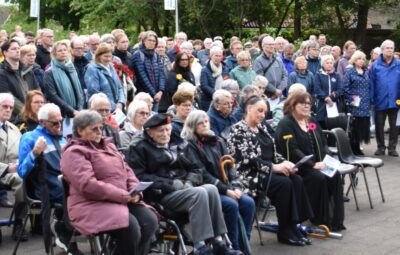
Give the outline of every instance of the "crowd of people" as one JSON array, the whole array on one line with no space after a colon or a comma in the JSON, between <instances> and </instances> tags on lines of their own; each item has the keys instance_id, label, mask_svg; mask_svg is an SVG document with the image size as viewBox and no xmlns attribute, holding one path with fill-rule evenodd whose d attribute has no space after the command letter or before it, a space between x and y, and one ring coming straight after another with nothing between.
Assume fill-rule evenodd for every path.
<instances>
[{"instance_id":1,"label":"crowd of people","mask_svg":"<svg viewBox=\"0 0 400 255\"><path fill-rule=\"evenodd\" d=\"M18 29L9 36L5 30L0 31L1 51L0 78L0 207L16 207L12 239L29 240L21 221L27 213L22 190L23 180L29 180L35 198L42 199L46 194L51 204L58 203L66 207L73 227L82 234L107 233L115 240L118 254L148 254L158 226L159 214L151 205L156 203L171 211L187 214L195 254L236 255L244 250L242 238L250 239L259 194L267 195L275 209L279 227L277 238L280 243L299 246L311 245L311 240L297 229L297 224L326 225L333 231L345 230L343 183L339 173L329 177L323 173L327 142L321 130L332 128L330 110L351 115L348 133L354 155L364 155L361 143L368 143L374 129L377 143L376 154L397 157L398 129L396 122L400 105L400 61L393 41L386 40L371 52L371 60L350 40L343 47L328 45L326 35L311 36L298 49L284 38L262 34L245 43L235 36L229 39L229 47L225 48L222 36L190 41L184 32L177 33L174 38L160 37L153 31L143 31L135 45L121 28L106 34L78 35L72 31L69 38L54 42L53 30L44 27L35 37ZM70 242L72 231L66 226L63 209L56 208L52 223L57 245L71 254L82 254L76 243ZM69 187L68 197L64 205L62 185L57 178L61 173ZM153 182L145 192L133 192L141 181ZM223 167L220 160L229 155L235 160L234 166ZM31 222L31 231L40 234L42 227L39 220ZM389 119L389 143L385 143L385 118ZM7 189L14 190L15 206L7 199ZM315 155L297 168L294 164L307 155Z\"/></svg>"}]
</instances>

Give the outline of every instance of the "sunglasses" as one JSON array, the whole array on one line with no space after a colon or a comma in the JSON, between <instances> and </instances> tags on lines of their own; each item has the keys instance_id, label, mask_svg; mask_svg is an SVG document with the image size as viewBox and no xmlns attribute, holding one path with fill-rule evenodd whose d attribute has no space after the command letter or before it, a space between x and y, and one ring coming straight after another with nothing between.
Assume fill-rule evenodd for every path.
<instances>
[{"instance_id":1,"label":"sunglasses","mask_svg":"<svg viewBox=\"0 0 400 255\"><path fill-rule=\"evenodd\" d=\"M52 127L60 126L62 121L63 120L54 121L44 120L47 122L50 124L51 124Z\"/></svg>"}]
</instances>

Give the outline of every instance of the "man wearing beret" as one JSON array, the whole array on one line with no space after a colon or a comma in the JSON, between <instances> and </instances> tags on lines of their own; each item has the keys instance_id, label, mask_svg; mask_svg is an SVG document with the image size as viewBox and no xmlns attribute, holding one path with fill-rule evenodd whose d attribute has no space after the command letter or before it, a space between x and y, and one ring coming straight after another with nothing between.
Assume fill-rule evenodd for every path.
<instances>
[{"instance_id":1,"label":"man wearing beret","mask_svg":"<svg viewBox=\"0 0 400 255\"><path fill-rule=\"evenodd\" d=\"M155 114L144 125L145 131L142 136L134 138L127 152L126 159L129 165L134 171L136 176L142 181L152 181L153 183L150 189L157 190L161 190L161 194L156 198L160 204L172 211L188 213L192 232L192 237L194 244L194 255L209 255L213 254L222 255L235 255L240 254L240 251L233 250L227 247L223 241L221 236L227 232L218 191L214 185L206 184L202 186L202 172L193 165L184 155L184 148L175 146L169 146L171 132L172 115L166 114ZM213 251L205 244L205 240L212 240L213 247Z\"/></svg>"}]
</instances>

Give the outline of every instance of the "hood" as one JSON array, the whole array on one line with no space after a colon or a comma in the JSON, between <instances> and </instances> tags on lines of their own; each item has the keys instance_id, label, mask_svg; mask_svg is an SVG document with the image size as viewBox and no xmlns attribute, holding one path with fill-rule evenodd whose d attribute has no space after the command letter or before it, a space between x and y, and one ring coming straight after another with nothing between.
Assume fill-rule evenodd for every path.
<instances>
[{"instance_id":1,"label":"hood","mask_svg":"<svg viewBox=\"0 0 400 255\"><path fill-rule=\"evenodd\" d=\"M110 137L102 137L102 138L99 144L96 144L90 141L78 138L73 138L63 149L63 151L67 150L70 147L74 145L84 146L95 147L99 147L99 146L104 148L105 147L109 144L112 143L112 138Z\"/></svg>"}]
</instances>

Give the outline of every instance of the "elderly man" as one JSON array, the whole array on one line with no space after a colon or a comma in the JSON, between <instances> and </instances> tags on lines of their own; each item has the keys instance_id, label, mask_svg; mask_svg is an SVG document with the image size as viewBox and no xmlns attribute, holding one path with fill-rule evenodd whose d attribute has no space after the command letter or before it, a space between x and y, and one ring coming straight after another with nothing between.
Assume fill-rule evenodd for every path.
<instances>
[{"instance_id":1,"label":"elderly man","mask_svg":"<svg viewBox=\"0 0 400 255\"><path fill-rule=\"evenodd\" d=\"M18 172L19 176L24 179L29 178L34 194L30 194L35 198L44 201L48 189L48 199L51 204L63 204L63 191L58 178L61 173L60 164L62 149L66 144L66 140L61 136L62 118L60 108L51 102L42 106L38 113L39 125L32 131L25 133L20 140ZM54 213L56 218L54 222L54 229L56 237L56 244L66 252L69 244L69 254L81 254L77 247L76 243L70 243L71 236L71 232L65 225L63 221L63 208L56 208ZM47 222L43 220L43 223L49 223L49 218ZM43 164L47 168L41 168ZM44 175L40 171L46 171Z\"/></svg>"},{"instance_id":2,"label":"elderly man","mask_svg":"<svg viewBox=\"0 0 400 255\"><path fill-rule=\"evenodd\" d=\"M277 38L276 36L274 43L275 41L275 52L279 55L281 55L284 51L285 46L288 44L286 40L283 37L279 36Z\"/></svg>"},{"instance_id":3,"label":"elderly man","mask_svg":"<svg viewBox=\"0 0 400 255\"><path fill-rule=\"evenodd\" d=\"M175 61L176 54L180 52L180 46L183 42L187 41L187 37L186 33L182 32L178 32L175 36L175 45L172 49L168 50L167 55L169 58L171 62Z\"/></svg>"},{"instance_id":4,"label":"elderly man","mask_svg":"<svg viewBox=\"0 0 400 255\"><path fill-rule=\"evenodd\" d=\"M334 58L335 62L334 64L335 70L337 70L339 59L340 61L341 53L341 48L339 46L335 45L336 46L333 46L331 50L331 54Z\"/></svg>"},{"instance_id":5,"label":"elderly man","mask_svg":"<svg viewBox=\"0 0 400 255\"><path fill-rule=\"evenodd\" d=\"M286 70L289 76L292 72L294 72L295 71L294 62L292 59L294 54L295 48L293 44L289 43L284 46L282 54L280 55L281 59L284 64Z\"/></svg>"},{"instance_id":6,"label":"elderly man","mask_svg":"<svg viewBox=\"0 0 400 255\"><path fill-rule=\"evenodd\" d=\"M231 55L228 56L224 61L227 68L229 72L235 68L237 65L238 67L237 54L242 51L243 51L243 46L241 42L239 41L233 41L230 46Z\"/></svg>"},{"instance_id":7,"label":"elderly man","mask_svg":"<svg viewBox=\"0 0 400 255\"><path fill-rule=\"evenodd\" d=\"M287 83L288 75L283 63L281 59L276 57L274 53L274 48L275 44L274 39L270 36L265 36L262 40L261 47L262 45L263 54L258 57L254 62L253 69L257 74L262 75L267 78L267 79L272 86L268 86L265 92L269 97L276 98L281 97L283 90L287 87Z\"/></svg>"},{"instance_id":8,"label":"elderly man","mask_svg":"<svg viewBox=\"0 0 400 255\"><path fill-rule=\"evenodd\" d=\"M44 71L49 64L50 64L51 60L51 58L50 51L54 41L54 37L53 32L51 29L45 28L43 29L42 29L39 35L40 39L40 43L37 47L36 57L35 62L39 65Z\"/></svg>"},{"instance_id":9,"label":"elderly man","mask_svg":"<svg viewBox=\"0 0 400 255\"><path fill-rule=\"evenodd\" d=\"M318 38L318 42L321 48L325 46L330 46L328 45L327 44L327 39L325 34L319 34Z\"/></svg>"},{"instance_id":10,"label":"elderly man","mask_svg":"<svg viewBox=\"0 0 400 255\"><path fill-rule=\"evenodd\" d=\"M86 52L84 56L85 56L87 60L92 61L93 59L94 54L96 50L100 44L100 36L96 33L94 33L90 35L88 40L89 50L90 51Z\"/></svg>"},{"instance_id":11,"label":"elderly man","mask_svg":"<svg viewBox=\"0 0 400 255\"><path fill-rule=\"evenodd\" d=\"M232 94L228 91L223 89L219 89L214 92L212 99L211 105L208 111L208 114L210 118L210 124L211 130L217 135L226 138L229 133L230 127L238 121L233 117L232 112L232 105L233 99Z\"/></svg>"},{"instance_id":12,"label":"elderly man","mask_svg":"<svg viewBox=\"0 0 400 255\"><path fill-rule=\"evenodd\" d=\"M155 114L144 125L145 132L143 136L135 138L130 146L126 156L129 165L134 171L137 177L143 181L152 181L153 183L150 187L150 191L156 189L161 191L155 199L167 209L175 212L188 213L189 217L189 223L191 227L195 255L228 254L239 254L240 252L229 249L222 240L221 236L227 232L218 191L216 186L208 184L202 185L202 173L195 170L197 169L193 163L188 160L181 149L175 146L170 147L169 145L172 127L171 128L172 115L166 114ZM213 243L213 253L204 242L208 239L212 239Z\"/></svg>"},{"instance_id":13,"label":"elderly man","mask_svg":"<svg viewBox=\"0 0 400 255\"><path fill-rule=\"evenodd\" d=\"M16 40L12 39L11 40L4 42L1 48L3 53L5 57L4 61L0 65L0 92L11 93L14 97L14 101L15 103L13 112L12 119L13 120L19 115L25 103L26 93L27 95L28 90L40 89L39 85L36 80L33 71L19 61L21 57L20 50L20 44Z\"/></svg>"},{"instance_id":14,"label":"elderly man","mask_svg":"<svg viewBox=\"0 0 400 255\"><path fill-rule=\"evenodd\" d=\"M26 215L25 206L27 206L23 202L23 196L21 186L22 181L16 172L18 165L18 151L21 134L18 128L9 121L10 120L14 105L14 99L12 95L8 93L0 93L0 167L0 186L12 189L14 192L16 202L15 213L15 219L12 237L16 241L21 234L21 241L26 241L28 238L22 225L22 218ZM8 201L1 201L2 205Z\"/></svg>"},{"instance_id":15,"label":"elderly man","mask_svg":"<svg viewBox=\"0 0 400 255\"><path fill-rule=\"evenodd\" d=\"M203 42L204 46L204 49L200 50L197 54L197 56L199 60L201 65L204 66L205 66L209 59L210 51L213 41L211 38L205 38Z\"/></svg>"},{"instance_id":16,"label":"elderly man","mask_svg":"<svg viewBox=\"0 0 400 255\"><path fill-rule=\"evenodd\" d=\"M386 146L385 145L384 130L386 119L388 116L389 124L389 134L388 155L395 157L398 157L398 152L395 150L398 142L398 130L396 126L396 119L399 106L400 92L400 61L394 57L394 52L395 46L393 41L389 40L385 40L381 45L381 49L382 53L376 61L372 65L369 73L370 77L371 91L370 89L371 99L371 103L374 107L375 113L375 130L377 145L377 149L375 153L378 156L385 155Z\"/></svg>"},{"instance_id":17,"label":"elderly man","mask_svg":"<svg viewBox=\"0 0 400 255\"><path fill-rule=\"evenodd\" d=\"M103 93L99 93L92 95L91 98L90 97L89 102L90 109L96 111L102 116L103 120L103 135L107 137L111 137L113 139L112 142L116 145L117 149L121 147L121 144L118 131L118 125L114 119L111 115L111 105L109 100L107 96Z\"/></svg>"},{"instance_id":18,"label":"elderly man","mask_svg":"<svg viewBox=\"0 0 400 255\"><path fill-rule=\"evenodd\" d=\"M71 43L71 59L74 65L77 72L82 89L86 96L87 87L84 79L84 75L86 70L87 65L89 64L89 59L88 61L84 55L84 49L85 47L83 39L80 37L76 36L72 38Z\"/></svg>"},{"instance_id":19,"label":"elderly man","mask_svg":"<svg viewBox=\"0 0 400 255\"><path fill-rule=\"evenodd\" d=\"M167 55L166 54L166 41L162 38L158 38L158 42L157 46L155 50L158 54L164 67L164 76L167 77L168 77L168 73L170 72L172 68L172 64Z\"/></svg>"}]
</instances>

